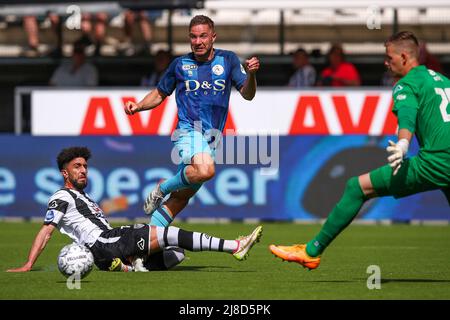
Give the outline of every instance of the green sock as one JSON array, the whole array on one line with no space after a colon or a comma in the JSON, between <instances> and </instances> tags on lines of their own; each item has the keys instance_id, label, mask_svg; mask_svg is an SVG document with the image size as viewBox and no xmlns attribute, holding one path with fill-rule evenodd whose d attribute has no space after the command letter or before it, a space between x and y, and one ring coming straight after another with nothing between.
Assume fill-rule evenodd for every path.
<instances>
[{"instance_id":1,"label":"green sock","mask_svg":"<svg viewBox=\"0 0 450 320\"><path fill-rule=\"evenodd\" d=\"M306 251L309 256L314 257L319 256L340 232L347 227L358 213L364 203L367 199L361 188L357 177L353 177L348 180L343 196L334 208L328 217L325 223L317 236L307 243Z\"/></svg>"}]
</instances>

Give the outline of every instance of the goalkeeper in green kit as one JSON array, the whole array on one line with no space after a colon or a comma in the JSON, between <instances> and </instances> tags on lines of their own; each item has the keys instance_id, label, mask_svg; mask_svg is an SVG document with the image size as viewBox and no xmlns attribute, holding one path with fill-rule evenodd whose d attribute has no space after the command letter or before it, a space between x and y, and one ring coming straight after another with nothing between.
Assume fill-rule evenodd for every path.
<instances>
[{"instance_id":1,"label":"goalkeeper in green kit","mask_svg":"<svg viewBox=\"0 0 450 320\"><path fill-rule=\"evenodd\" d=\"M404 31L391 36L385 43L386 51L386 66L399 80L393 89L393 111L397 116L399 129L397 142L389 141L388 152L388 164L358 177L353 177L348 180L343 196L331 212L319 233L306 244L288 246L270 245L271 252L284 260L296 262L309 269L314 269L319 266L322 253L338 234L347 227L358 213L365 201L375 197L392 196L399 198L422 192L439 189L443 191L450 205L450 80L444 76L419 64L419 47L417 39L412 32ZM420 148L418 154L410 158L405 158L414 133L416 135Z\"/></svg>"}]
</instances>

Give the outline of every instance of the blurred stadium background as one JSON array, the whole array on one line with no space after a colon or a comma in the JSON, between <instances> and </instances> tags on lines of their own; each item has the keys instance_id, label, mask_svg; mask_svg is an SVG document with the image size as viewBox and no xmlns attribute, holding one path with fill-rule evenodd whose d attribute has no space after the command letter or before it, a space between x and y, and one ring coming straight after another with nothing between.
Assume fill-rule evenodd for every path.
<instances>
[{"instance_id":1,"label":"blurred stadium background","mask_svg":"<svg viewBox=\"0 0 450 320\"><path fill-rule=\"evenodd\" d=\"M155 55L160 50L168 50L174 57L189 52L187 24L194 15L205 14L215 20L218 37L216 47L235 51L242 60L255 54L261 59L261 68L257 75L259 87L255 101L245 102L233 93L227 127L236 131L226 143L243 138L245 143L232 148L246 152L252 137L269 135L270 151L264 154L264 141L259 142L260 156L255 163L219 165L215 179L205 185L184 213L180 214L180 219L317 221L325 218L340 196L349 177L365 172L385 163L385 146L396 130L396 124L389 111L391 106L390 87L384 81L384 40L395 31L411 30L427 45L427 49L439 63L442 73L450 76L450 3L446 1L320 1L266 0L228 1L224 0L108 1L20 1L0 1L0 160L0 217L4 219L43 217L47 199L61 183L54 159L59 149L71 145L88 145L93 151L90 192L97 202L127 196L128 209L112 213L111 218L142 219L142 201L159 179L171 175L176 167L170 160L171 147L170 134L176 119L176 107L173 95L161 107L132 119L125 116L121 108L127 99L141 99L151 87L142 86L142 79L155 69ZM293 71L292 52L301 47L309 53L311 62L318 74L327 66L327 51L334 42L342 45L348 62L353 63L360 74L361 87L329 87L289 88L288 83ZM390 198L369 201L358 217L366 221L392 221L411 222L429 220L448 223L450 216L445 198L438 192L431 192L396 201ZM87 60L98 69L98 83L90 87L57 87L48 85L53 73L62 61L70 59L76 40L83 36L80 24L84 13L92 16L91 42L86 44ZM134 24L131 38L125 34L127 10L138 13L145 9L151 26L151 40L143 38L138 22ZM103 22L105 36L97 45L95 38L96 24ZM38 45L30 46L30 30L37 25ZM266 175L260 168L272 165L280 168ZM60 18L53 24L51 14ZM410 152L418 150L416 143Z\"/></svg>"}]
</instances>

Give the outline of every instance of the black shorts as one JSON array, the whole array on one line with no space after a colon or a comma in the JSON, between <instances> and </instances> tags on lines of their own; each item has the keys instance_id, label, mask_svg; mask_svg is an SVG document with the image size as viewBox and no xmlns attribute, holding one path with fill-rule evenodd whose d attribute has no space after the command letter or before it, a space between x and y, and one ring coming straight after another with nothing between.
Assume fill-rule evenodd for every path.
<instances>
[{"instance_id":1,"label":"black shorts","mask_svg":"<svg viewBox=\"0 0 450 320\"><path fill-rule=\"evenodd\" d=\"M145 224L136 224L134 225L117 227L102 233L99 238L90 249L93 254L96 266L101 270L108 270L114 258L120 258L125 263L129 265L128 258L133 257L144 257L148 255L149 249L149 225Z\"/></svg>"}]
</instances>

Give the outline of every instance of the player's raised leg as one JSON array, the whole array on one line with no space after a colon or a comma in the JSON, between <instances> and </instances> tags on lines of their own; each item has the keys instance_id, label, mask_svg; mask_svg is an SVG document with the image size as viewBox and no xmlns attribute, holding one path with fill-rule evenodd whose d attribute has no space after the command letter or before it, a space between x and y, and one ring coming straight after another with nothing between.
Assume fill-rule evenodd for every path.
<instances>
[{"instance_id":1,"label":"player's raised leg","mask_svg":"<svg viewBox=\"0 0 450 320\"><path fill-rule=\"evenodd\" d=\"M201 186L201 184L185 189L181 190L172 192L168 200L155 211L151 216L150 225L165 227L169 226L172 222L176 215L186 207L188 203L190 198L195 195L195 194Z\"/></svg>"},{"instance_id":2,"label":"player's raised leg","mask_svg":"<svg viewBox=\"0 0 450 320\"><path fill-rule=\"evenodd\" d=\"M306 244L298 244L290 246L283 246L271 245L269 248L272 253L284 260L298 263L310 269L314 269L318 267L320 263L320 256L326 248L340 232L347 227L358 213L364 202L375 195L370 178L369 174L364 174L358 178L354 176L348 180L343 196L331 212L322 228L317 236L311 240Z\"/></svg>"},{"instance_id":3,"label":"player's raised leg","mask_svg":"<svg viewBox=\"0 0 450 320\"><path fill-rule=\"evenodd\" d=\"M176 175L169 179L157 184L155 188L148 196L144 205L144 210L147 215L152 215L156 209L160 207L165 196L173 192L189 188L207 181L214 177L215 171L214 161L209 153L197 153L192 157L191 164L181 167Z\"/></svg>"},{"instance_id":4,"label":"player's raised leg","mask_svg":"<svg viewBox=\"0 0 450 320\"><path fill-rule=\"evenodd\" d=\"M178 167L177 174L171 178L159 183L155 188L148 196L144 205L144 210L147 215L152 215L156 209L160 207L165 196L173 192L186 189L186 188L195 189L195 186L204 182L212 178L215 174L214 159L214 150L211 149L207 140L200 131L192 130L189 131L181 130L173 135L174 144L181 161Z\"/></svg>"}]
</instances>

